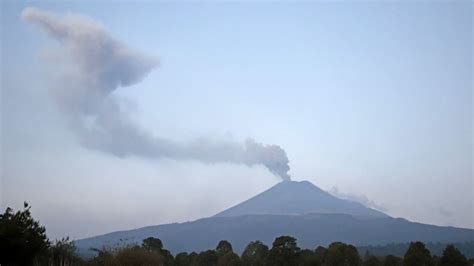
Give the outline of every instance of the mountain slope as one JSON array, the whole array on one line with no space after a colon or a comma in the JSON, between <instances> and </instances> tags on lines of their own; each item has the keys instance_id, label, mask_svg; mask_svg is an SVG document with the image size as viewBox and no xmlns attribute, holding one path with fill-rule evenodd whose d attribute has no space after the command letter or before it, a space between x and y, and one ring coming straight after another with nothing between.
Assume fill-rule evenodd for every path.
<instances>
[{"instance_id":1,"label":"mountain slope","mask_svg":"<svg viewBox=\"0 0 474 266\"><path fill-rule=\"evenodd\" d=\"M360 216L375 217L389 217L385 214L376 210L368 208L359 203L340 199L322 190L308 181L303 181L299 182L293 181L283 181L269 189L235 206L216 214L217 217L232 217L244 215L265 214L288 215L295 215L315 213L341 213Z\"/></svg>"},{"instance_id":2,"label":"mountain slope","mask_svg":"<svg viewBox=\"0 0 474 266\"><path fill-rule=\"evenodd\" d=\"M175 254L183 251L201 251L215 248L219 240L225 239L231 242L235 250L240 253L249 242L255 240L261 240L270 246L275 237L282 235L290 235L297 238L299 246L305 248L313 248L318 245L326 245L335 241L341 241L357 245L380 245L392 243L404 243L417 240L427 242L453 243L458 242L474 241L474 230L449 227L443 227L410 222L404 219L395 219L383 213L366 207L360 204L340 199L335 197L306 181L300 182L284 181L252 198L211 217L197 220L192 222L168 224L112 233L100 236L79 240L75 242L81 255L94 255L89 248L101 248L105 246L111 247L132 244L140 244L144 238L152 236L160 238L163 242L166 248Z\"/></svg>"},{"instance_id":3,"label":"mountain slope","mask_svg":"<svg viewBox=\"0 0 474 266\"><path fill-rule=\"evenodd\" d=\"M282 235L290 235L296 237L300 247L313 249L318 245L326 245L335 241L341 241L359 246L364 245L382 245L392 243L403 243L417 240L427 242L439 242L448 243L474 241L474 230L435 226L410 222L406 220L388 217L384 218L364 218L341 214L307 214L305 215L249 215L234 217L211 217L189 222L146 227L134 230L117 232L91 238L76 241L79 252L84 255L94 255L89 251L90 247L99 248L104 246L125 245L135 243L139 244L146 237L153 236L161 239L165 247L175 254L182 252L201 251L215 248L219 240L225 239L231 242L236 252L240 253L250 241L259 240L270 246L275 237Z\"/></svg>"}]
</instances>

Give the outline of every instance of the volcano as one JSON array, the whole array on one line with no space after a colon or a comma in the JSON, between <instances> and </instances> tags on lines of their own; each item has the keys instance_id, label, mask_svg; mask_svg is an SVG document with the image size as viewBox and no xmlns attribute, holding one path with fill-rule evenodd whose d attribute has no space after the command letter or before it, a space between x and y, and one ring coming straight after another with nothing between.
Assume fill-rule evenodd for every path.
<instances>
[{"instance_id":1,"label":"volcano","mask_svg":"<svg viewBox=\"0 0 474 266\"><path fill-rule=\"evenodd\" d=\"M366 207L359 203L340 199L319 188L308 181L283 181L269 189L235 206L221 212L216 215L216 217L232 217L246 215L301 215L314 213L327 214L346 214L365 217L388 217L388 215L376 210Z\"/></svg>"},{"instance_id":2,"label":"volcano","mask_svg":"<svg viewBox=\"0 0 474 266\"><path fill-rule=\"evenodd\" d=\"M283 181L269 189L239 204L210 217L190 222L150 226L132 230L115 232L90 238L75 241L79 253L85 256L92 256L90 248L135 244L140 244L144 238L151 236L161 238L166 248L175 254L182 252L202 251L215 248L216 244L223 239L230 241L236 252L241 252L250 241L259 240L270 246L275 238L282 235L290 235L296 238L300 247L313 249L319 245L327 245L338 240L358 246L377 245L415 241L449 243L474 241L474 230L417 223L400 218L394 218L382 212L367 207L362 204L338 198L322 190L308 181Z\"/></svg>"}]
</instances>

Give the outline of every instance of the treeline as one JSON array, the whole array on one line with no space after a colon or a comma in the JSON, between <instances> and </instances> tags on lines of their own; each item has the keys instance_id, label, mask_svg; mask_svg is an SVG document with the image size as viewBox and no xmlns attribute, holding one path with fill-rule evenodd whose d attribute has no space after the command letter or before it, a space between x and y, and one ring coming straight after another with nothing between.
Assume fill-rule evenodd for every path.
<instances>
[{"instance_id":1,"label":"treeline","mask_svg":"<svg viewBox=\"0 0 474 266\"><path fill-rule=\"evenodd\" d=\"M398 257L391 255L380 257L371 255L367 253L361 257L354 246L340 242L335 242L326 247L319 246L314 250L298 248L296 239L290 236L281 236L276 238L270 248L259 241L253 241L248 244L240 256L233 252L232 246L227 240L221 240L213 250L209 250L198 253L194 252L189 253L183 252L173 257L168 250L164 249L162 243L159 239L151 237L144 240L141 246L137 245L110 250L97 250L98 255L86 263L86 265L135 265L192 266L311 266L442 266L465 266L474 264L474 260L470 261L452 245L447 246L441 257L432 256L429 251L422 242L412 242L403 257Z\"/></svg>"},{"instance_id":2,"label":"treeline","mask_svg":"<svg viewBox=\"0 0 474 266\"><path fill-rule=\"evenodd\" d=\"M319 246L312 250L298 247L296 239L290 236L281 236L276 238L270 248L260 241L253 241L248 244L240 256L234 252L231 243L225 240L220 241L214 249L200 252L180 253L173 256L164 246L160 239L152 237L144 239L141 245L134 245L110 249L106 248L95 250L96 254L93 258L85 260L77 256L74 243L67 238L52 242L46 237L46 229L31 217L30 207L25 203L24 209L16 212L9 208L0 217L0 265L36 265L69 266L121 265L140 266L156 265L164 266L307 266L465 266L474 264L474 259L468 260L454 245L448 245L444 250L441 256L433 256L422 242L411 242L403 256L375 256L367 252L362 257L354 246L340 242L335 242L326 247Z\"/></svg>"},{"instance_id":3,"label":"treeline","mask_svg":"<svg viewBox=\"0 0 474 266\"><path fill-rule=\"evenodd\" d=\"M360 254L364 254L368 252L373 255L380 256L384 256L390 254L397 256L403 256L408 248L410 243L394 243L385 245L361 246L356 246ZM452 244L464 255L469 258L474 258L474 241L468 241L470 242L454 243ZM428 242L430 243L425 243L426 247L430 251L432 255L441 256L447 245L446 243L438 243Z\"/></svg>"}]
</instances>

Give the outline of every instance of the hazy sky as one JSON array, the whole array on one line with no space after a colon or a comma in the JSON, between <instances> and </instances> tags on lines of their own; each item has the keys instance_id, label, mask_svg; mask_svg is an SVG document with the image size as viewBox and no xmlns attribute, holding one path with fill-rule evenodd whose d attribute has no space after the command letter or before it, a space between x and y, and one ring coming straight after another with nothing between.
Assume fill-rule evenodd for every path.
<instances>
[{"instance_id":1,"label":"hazy sky","mask_svg":"<svg viewBox=\"0 0 474 266\"><path fill-rule=\"evenodd\" d=\"M263 151L271 145L277 145L287 153L292 180L308 180L328 191L382 209L390 215L424 223L474 228L473 137L473 51L473 5L471 1L435 2L363 2L245 3L151 2L131 3L107 1L98 4L91 1L45 2L1 1L1 207L11 206L17 208L26 200L33 206L33 213L46 227L50 238L69 236L76 238L149 225L190 220L212 215L276 184L282 180L269 170L282 158ZM90 18L84 29L105 31L105 40L114 54L105 62L82 55L82 40L62 40L62 35L47 35L38 25L38 16L20 17L25 7L34 7L63 21L63 16L81 15ZM117 113L96 113L95 102L83 110L73 112L58 103L58 96L89 82L95 69L116 64L116 57L121 61L112 74L125 80L111 80L128 86L118 88L100 83L97 87L109 89L104 97ZM183 146L177 154L166 152L151 156L136 149L127 156L115 156L133 147L120 145L144 136L157 149L204 139L206 144ZM108 134L93 137L94 143L83 144L91 135L88 118L91 114L101 118L90 123ZM262 147L262 152L248 153L238 148L251 138ZM223 160L216 160L223 144L234 155ZM128 80L121 71L136 71ZM208 154L206 140L216 144ZM67 73L81 73L68 79ZM123 126L117 138L117 124ZM80 119L81 131L74 127Z\"/></svg>"}]
</instances>

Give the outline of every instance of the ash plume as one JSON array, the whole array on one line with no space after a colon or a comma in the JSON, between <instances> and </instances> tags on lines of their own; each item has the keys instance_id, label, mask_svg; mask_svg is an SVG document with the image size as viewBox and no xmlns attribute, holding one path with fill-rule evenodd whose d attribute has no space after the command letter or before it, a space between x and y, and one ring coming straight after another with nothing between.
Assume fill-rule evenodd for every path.
<instances>
[{"instance_id":1,"label":"ash plume","mask_svg":"<svg viewBox=\"0 0 474 266\"><path fill-rule=\"evenodd\" d=\"M37 25L51 37L59 42L69 61L69 73L65 74L59 88L51 91L61 111L68 117L71 128L83 146L89 148L112 154L119 157L136 156L148 158L167 158L179 160L195 160L208 163L227 162L249 165L250 166L259 164L265 166L269 171L285 180L289 180L289 162L285 151L277 145L265 145L249 139L242 143L230 141L218 141L202 138L183 143L152 135L137 126L126 111L121 107L119 101L113 92L119 88L133 85L141 81L158 63L157 59L132 50L112 37L101 24L86 17L70 14L61 17L32 7L26 7L21 14L21 18Z\"/></svg>"}]
</instances>

